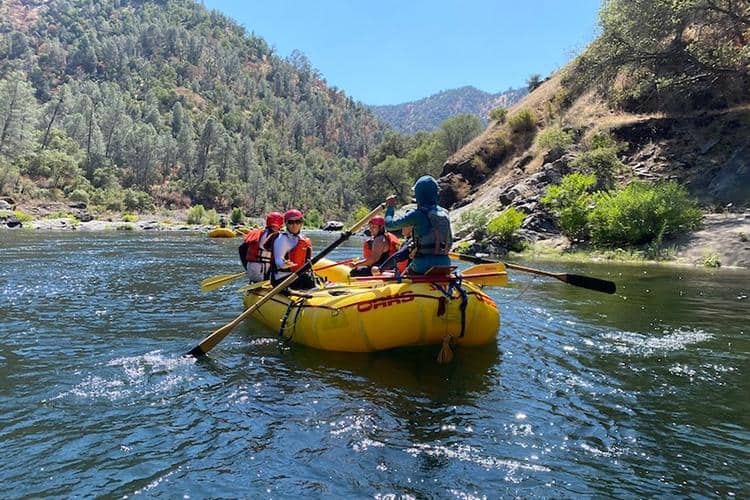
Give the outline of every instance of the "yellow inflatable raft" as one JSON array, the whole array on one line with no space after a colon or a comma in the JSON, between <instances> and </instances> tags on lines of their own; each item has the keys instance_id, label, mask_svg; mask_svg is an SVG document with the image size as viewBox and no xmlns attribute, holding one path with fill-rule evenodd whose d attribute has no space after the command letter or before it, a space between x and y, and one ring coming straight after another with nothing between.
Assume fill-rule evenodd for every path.
<instances>
[{"instance_id":1,"label":"yellow inflatable raft","mask_svg":"<svg viewBox=\"0 0 750 500\"><path fill-rule=\"evenodd\" d=\"M391 282L380 283L371 281L349 285L336 285L329 288L305 292L275 295L251 315L255 320L277 332L287 340L322 350L350 352L369 352L408 346L439 344L450 335L454 344L471 346L488 344L495 341L499 328L499 312L496 303L478 287L468 282L447 281L439 282L411 282L406 280L401 283ZM247 309L268 292L270 288L255 288L247 292L244 298L244 305Z\"/></svg>"},{"instance_id":2,"label":"yellow inflatable raft","mask_svg":"<svg viewBox=\"0 0 750 500\"><path fill-rule=\"evenodd\" d=\"M232 238L236 236L236 234L234 230L230 228L225 228L220 227L212 229L208 232L208 236L212 238Z\"/></svg>"}]
</instances>

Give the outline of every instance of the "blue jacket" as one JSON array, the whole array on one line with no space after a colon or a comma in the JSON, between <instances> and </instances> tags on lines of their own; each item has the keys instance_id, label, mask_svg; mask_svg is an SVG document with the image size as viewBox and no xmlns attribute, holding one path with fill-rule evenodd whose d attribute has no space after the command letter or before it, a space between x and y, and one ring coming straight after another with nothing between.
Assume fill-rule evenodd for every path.
<instances>
[{"instance_id":1,"label":"blue jacket","mask_svg":"<svg viewBox=\"0 0 750 500\"><path fill-rule=\"evenodd\" d=\"M409 226L413 226L413 236L417 245L417 254L409 266L410 273L423 274L432 266L450 266L450 259L447 254L452 243L452 235L447 210L437 205L438 193L438 184L432 176L423 176L417 182L414 187L417 208L400 217L395 217L395 207L387 207L385 215L385 224L386 230L394 230ZM435 239L435 223L430 221L430 217L442 223L444 228L440 235L441 243L441 254L435 254L432 250Z\"/></svg>"}]
</instances>

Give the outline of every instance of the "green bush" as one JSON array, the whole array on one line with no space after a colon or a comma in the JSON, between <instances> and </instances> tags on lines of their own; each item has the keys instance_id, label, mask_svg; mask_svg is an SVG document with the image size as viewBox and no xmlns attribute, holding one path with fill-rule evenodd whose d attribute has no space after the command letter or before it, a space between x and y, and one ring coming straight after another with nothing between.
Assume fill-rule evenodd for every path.
<instances>
[{"instance_id":1,"label":"green bush","mask_svg":"<svg viewBox=\"0 0 750 500\"><path fill-rule=\"evenodd\" d=\"M557 149L563 150L573 144L573 138L571 134L563 129L560 125L551 125L540 132L536 138L536 147L543 151L549 151Z\"/></svg>"},{"instance_id":2,"label":"green bush","mask_svg":"<svg viewBox=\"0 0 750 500\"><path fill-rule=\"evenodd\" d=\"M33 220L33 216L32 215L27 213L20 210L15 210L13 213L16 217L21 223L29 222Z\"/></svg>"},{"instance_id":3,"label":"green bush","mask_svg":"<svg viewBox=\"0 0 750 500\"><path fill-rule=\"evenodd\" d=\"M192 225L196 225L201 224L205 217L206 213L204 206L201 203L190 208L187 212L187 223Z\"/></svg>"},{"instance_id":4,"label":"green bush","mask_svg":"<svg viewBox=\"0 0 750 500\"><path fill-rule=\"evenodd\" d=\"M230 223L234 225L240 225L245 223L245 217L241 208L236 207L232 209L230 216Z\"/></svg>"},{"instance_id":5,"label":"green bush","mask_svg":"<svg viewBox=\"0 0 750 500\"><path fill-rule=\"evenodd\" d=\"M570 164L573 168L582 172L595 175L598 181L598 188L610 189L614 186L614 174L625 167L618 157L619 149L616 145L608 147L599 147L579 154Z\"/></svg>"},{"instance_id":6,"label":"green bush","mask_svg":"<svg viewBox=\"0 0 750 500\"><path fill-rule=\"evenodd\" d=\"M479 237L485 233L489 219L489 210L485 209L469 209L462 212L458 219L458 223L461 229L461 231L472 232Z\"/></svg>"},{"instance_id":7,"label":"green bush","mask_svg":"<svg viewBox=\"0 0 750 500\"><path fill-rule=\"evenodd\" d=\"M510 242L515 232L520 229L525 217L525 215L514 208L510 207L491 220L487 226L487 230L490 236L497 238L505 242Z\"/></svg>"},{"instance_id":8,"label":"green bush","mask_svg":"<svg viewBox=\"0 0 750 500\"><path fill-rule=\"evenodd\" d=\"M321 228L324 224L322 215L320 213L317 209L314 208L307 211L304 216L304 222L306 227L311 228Z\"/></svg>"},{"instance_id":9,"label":"green bush","mask_svg":"<svg viewBox=\"0 0 750 500\"><path fill-rule=\"evenodd\" d=\"M220 217L215 209L211 209L206 211L204 217L204 223L208 225L218 225L220 222Z\"/></svg>"},{"instance_id":10,"label":"green bush","mask_svg":"<svg viewBox=\"0 0 750 500\"><path fill-rule=\"evenodd\" d=\"M122 216L122 221L134 223L138 221L138 216L134 214L124 213Z\"/></svg>"},{"instance_id":11,"label":"green bush","mask_svg":"<svg viewBox=\"0 0 750 500\"><path fill-rule=\"evenodd\" d=\"M532 131L536 128L538 121L538 117L530 110L524 109L508 118L508 124L513 132L528 132Z\"/></svg>"},{"instance_id":12,"label":"green bush","mask_svg":"<svg viewBox=\"0 0 750 500\"><path fill-rule=\"evenodd\" d=\"M125 191L123 202L124 207L128 210L141 212L146 211L154 210L154 201L148 193L142 191L131 189Z\"/></svg>"},{"instance_id":13,"label":"green bush","mask_svg":"<svg viewBox=\"0 0 750 500\"><path fill-rule=\"evenodd\" d=\"M614 193L600 192L593 197L595 206L588 217L592 240L595 244L604 246L645 244L665 236L673 236L698 228L703 217L696 201L689 196L686 189L673 181L661 183L653 186L636 180L625 188Z\"/></svg>"},{"instance_id":14,"label":"green bush","mask_svg":"<svg viewBox=\"0 0 750 500\"><path fill-rule=\"evenodd\" d=\"M596 183L596 176L589 174L574 173L564 177L559 185L549 186L544 197L540 200L550 208L551 212L557 217L563 234L573 240L582 240L588 236L587 213L591 204L591 196L590 191Z\"/></svg>"},{"instance_id":15,"label":"green bush","mask_svg":"<svg viewBox=\"0 0 750 500\"><path fill-rule=\"evenodd\" d=\"M81 189L76 189L69 194L69 199L74 202L82 202L88 204L90 200L89 194L85 191Z\"/></svg>"},{"instance_id":16,"label":"green bush","mask_svg":"<svg viewBox=\"0 0 750 500\"><path fill-rule=\"evenodd\" d=\"M354 211L354 213L353 217L354 221L358 221L362 219L369 214L370 210L370 209L364 206L360 206L359 208Z\"/></svg>"},{"instance_id":17,"label":"green bush","mask_svg":"<svg viewBox=\"0 0 750 500\"><path fill-rule=\"evenodd\" d=\"M506 108L494 108L489 112L489 117L491 121L496 121L503 124L506 120L508 112Z\"/></svg>"}]
</instances>

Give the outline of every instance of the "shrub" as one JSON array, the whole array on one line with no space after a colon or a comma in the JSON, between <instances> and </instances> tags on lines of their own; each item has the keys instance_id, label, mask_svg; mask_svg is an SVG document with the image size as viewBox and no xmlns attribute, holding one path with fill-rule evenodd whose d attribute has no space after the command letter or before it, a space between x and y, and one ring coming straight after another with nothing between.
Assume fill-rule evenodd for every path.
<instances>
[{"instance_id":1,"label":"shrub","mask_svg":"<svg viewBox=\"0 0 750 500\"><path fill-rule=\"evenodd\" d=\"M323 225L323 217L317 209L314 208L307 211L304 216L304 221L305 225L309 228L321 228Z\"/></svg>"},{"instance_id":2,"label":"shrub","mask_svg":"<svg viewBox=\"0 0 750 500\"><path fill-rule=\"evenodd\" d=\"M494 108L489 112L489 117L491 121L496 121L503 124L506 120L508 112L506 108Z\"/></svg>"},{"instance_id":3,"label":"shrub","mask_svg":"<svg viewBox=\"0 0 750 500\"><path fill-rule=\"evenodd\" d=\"M512 131L517 133L520 132L528 132L532 131L536 128L538 121L538 117L530 110L524 109L508 118L508 123Z\"/></svg>"},{"instance_id":4,"label":"shrub","mask_svg":"<svg viewBox=\"0 0 750 500\"><path fill-rule=\"evenodd\" d=\"M498 238L504 242L510 242L515 232L520 229L525 217L525 215L514 208L510 207L491 220L487 226L487 230L490 236Z\"/></svg>"},{"instance_id":5,"label":"shrub","mask_svg":"<svg viewBox=\"0 0 750 500\"><path fill-rule=\"evenodd\" d=\"M512 142L508 133L506 130L500 130L494 134L485 146L485 163L489 165L497 165L502 162L506 155L512 149Z\"/></svg>"},{"instance_id":6,"label":"shrub","mask_svg":"<svg viewBox=\"0 0 750 500\"><path fill-rule=\"evenodd\" d=\"M570 163L572 167L582 172L595 175L598 180L597 188L603 188L608 189L614 186L614 174L625 167L618 157L618 147L600 147L580 154Z\"/></svg>"},{"instance_id":7,"label":"shrub","mask_svg":"<svg viewBox=\"0 0 750 500\"><path fill-rule=\"evenodd\" d=\"M531 74L527 80L527 88L529 92L531 92L540 86L542 82L542 79L540 74Z\"/></svg>"},{"instance_id":8,"label":"shrub","mask_svg":"<svg viewBox=\"0 0 750 500\"><path fill-rule=\"evenodd\" d=\"M18 220L22 223L29 222L33 220L33 216L32 215L27 213L20 210L15 210L13 213Z\"/></svg>"},{"instance_id":9,"label":"shrub","mask_svg":"<svg viewBox=\"0 0 750 500\"><path fill-rule=\"evenodd\" d=\"M461 213L458 219L458 222L462 232L465 231L468 233L473 232L478 237L485 233L489 219L489 209L468 209Z\"/></svg>"},{"instance_id":10,"label":"shrub","mask_svg":"<svg viewBox=\"0 0 750 500\"><path fill-rule=\"evenodd\" d=\"M76 189L70 193L69 198L71 201L78 202L82 202L88 204L90 200L89 194L85 191L81 189Z\"/></svg>"},{"instance_id":11,"label":"shrub","mask_svg":"<svg viewBox=\"0 0 750 500\"><path fill-rule=\"evenodd\" d=\"M204 217L204 223L208 225L217 225L220 223L220 219L219 215L215 209L211 209L206 211Z\"/></svg>"},{"instance_id":12,"label":"shrub","mask_svg":"<svg viewBox=\"0 0 750 500\"><path fill-rule=\"evenodd\" d=\"M536 145L540 150L547 151L558 149L563 150L570 146L573 142L573 138L571 134L563 129L560 125L551 125L540 132L536 138Z\"/></svg>"},{"instance_id":13,"label":"shrub","mask_svg":"<svg viewBox=\"0 0 750 500\"><path fill-rule=\"evenodd\" d=\"M588 236L587 215L591 201L591 196L589 192L596 183L596 176L589 174L574 173L564 177L559 185L549 186L545 195L541 200L545 205L549 206L552 213L557 217L563 234L574 240L584 239Z\"/></svg>"},{"instance_id":14,"label":"shrub","mask_svg":"<svg viewBox=\"0 0 750 500\"><path fill-rule=\"evenodd\" d=\"M703 255L703 266L710 268L716 268L721 267L720 257L717 253L713 252L708 252Z\"/></svg>"},{"instance_id":15,"label":"shrub","mask_svg":"<svg viewBox=\"0 0 750 500\"><path fill-rule=\"evenodd\" d=\"M355 221L358 221L362 219L369 214L370 211L371 210L364 206L360 206L359 208L354 211L354 213L353 217Z\"/></svg>"},{"instance_id":16,"label":"shrub","mask_svg":"<svg viewBox=\"0 0 750 500\"><path fill-rule=\"evenodd\" d=\"M458 253L467 253L470 249L472 245L473 244L469 241L461 241L454 247L452 251Z\"/></svg>"},{"instance_id":17,"label":"shrub","mask_svg":"<svg viewBox=\"0 0 750 500\"><path fill-rule=\"evenodd\" d=\"M196 225L201 224L206 214L205 208L201 203L190 208L187 213L187 223L192 225Z\"/></svg>"},{"instance_id":18,"label":"shrub","mask_svg":"<svg viewBox=\"0 0 750 500\"><path fill-rule=\"evenodd\" d=\"M231 224L236 225L240 225L244 223L245 217L241 208L236 207L232 209L230 216L230 220Z\"/></svg>"},{"instance_id":19,"label":"shrub","mask_svg":"<svg viewBox=\"0 0 750 500\"><path fill-rule=\"evenodd\" d=\"M128 189L125 193L123 201L124 206L128 210L141 212L146 211L153 210L154 206L153 200L148 193L138 190Z\"/></svg>"},{"instance_id":20,"label":"shrub","mask_svg":"<svg viewBox=\"0 0 750 500\"><path fill-rule=\"evenodd\" d=\"M134 223L138 221L138 215L126 213L122 215L122 221L127 222Z\"/></svg>"},{"instance_id":21,"label":"shrub","mask_svg":"<svg viewBox=\"0 0 750 500\"><path fill-rule=\"evenodd\" d=\"M696 228L701 224L702 215L695 200L689 196L686 189L673 181L661 183L654 186L636 180L623 189L614 193L600 192L594 196L595 207L589 215L590 229L593 243L604 246L645 244L663 236L674 236Z\"/></svg>"}]
</instances>

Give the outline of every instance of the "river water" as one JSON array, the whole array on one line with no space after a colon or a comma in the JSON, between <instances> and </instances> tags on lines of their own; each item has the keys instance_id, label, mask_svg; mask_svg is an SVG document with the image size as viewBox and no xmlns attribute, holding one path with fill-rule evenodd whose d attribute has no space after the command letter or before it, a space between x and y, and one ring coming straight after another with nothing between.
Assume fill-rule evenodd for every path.
<instances>
[{"instance_id":1,"label":"river water","mask_svg":"<svg viewBox=\"0 0 750 500\"><path fill-rule=\"evenodd\" d=\"M248 321L235 330L202 361L180 356L208 334L241 313L241 298L234 285L206 294L197 285L206 276L240 271L234 242L178 233L41 233L4 231L0 233L0 473L5 498L51 496L241 497L472 498L522 497L749 496L750 481L750 272L625 265L530 264L543 269L593 275L618 282L618 293L612 297L511 270L511 287L488 290L503 312L497 344L478 349L458 349L451 365L436 364L437 347L358 355L328 353L278 343L274 333ZM358 254L361 241L352 240L331 254L336 261ZM318 250L338 235L316 234L313 239Z\"/></svg>"}]
</instances>

